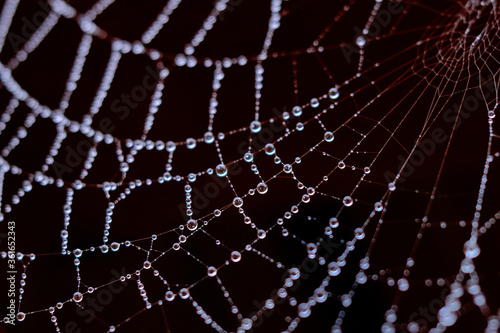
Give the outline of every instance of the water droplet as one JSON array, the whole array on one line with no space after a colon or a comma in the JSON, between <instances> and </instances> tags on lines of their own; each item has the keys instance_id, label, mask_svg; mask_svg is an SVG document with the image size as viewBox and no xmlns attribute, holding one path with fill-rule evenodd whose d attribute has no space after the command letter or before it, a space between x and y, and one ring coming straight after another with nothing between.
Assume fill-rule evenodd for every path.
<instances>
[{"instance_id":1,"label":"water droplet","mask_svg":"<svg viewBox=\"0 0 500 333\"><path fill-rule=\"evenodd\" d=\"M365 270L369 268L370 267L369 258L367 257L364 258L360 260L360 265L359 265L361 269Z\"/></svg>"},{"instance_id":2,"label":"water droplet","mask_svg":"<svg viewBox=\"0 0 500 333\"><path fill-rule=\"evenodd\" d=\"M248 318L243 318L241 322L241 328L246 331L251 329L252 325L253 325L253 321L252 320Z\"/></svg>"},{"instance_id":3,"label":"water droplet","mask_svg":"<svg viewBox=\"0 0 500 333\"><path fill-rule=\"evenodd\" d=\"M363 284L367 282L367 277L365 273L363 272L359 272L356 276L356 282L360 284Z\"/></svg>"},{"instance_id":4,"label":"water droplet","mask_svg":"<svg viewBox=\"0 0 500 333\"><path fill-rule=\"evenodd\" d=\"M81 249L78 248L74 250L73 249L73 253L76 258L82 257L81 256L83 252Z\"/></svg>"},{"instance_id":5,"label":"water droplet","mask_svg":"<svg viewBox=\"0 0 500 333\"><path fill-rule=\"evenodd\" d=\"M175 151L176 147L176 144L174 142L170 141L169 140L166 144L166 149L168 152L172 152Z\"/></svg>"},{"instance_id":6,"label":"water droplet","mask_svg":"<svg viewBox=\"0 0 500 333\"><path fill-rule=\"evenodd\" d=\"M187 60L185 55L181 53L180 53L176 55L174 60L176 65L179 66L184 66L186 64Z\"/></svg>"},{"instance_id":7,"label":"water droplet","mask_svg":"<svg viewBox=\"0 0 500 333\"><path fill-rule=\"evenodd\" d=\"M341 269L337 262L330 262L328 265L328 274L331 276L336 276L340 274L341 270Z\"/></svg>"},{"instance_id":8,"label":"water droplet","mask_svg":"<svg viewBox=\"0 0 500 333\"><path fill-rule=\"evenodd\" d=\"M338 325L334 325L333 327L332 325L331 332L332 333L342 333L342 330L340 326Z\"/></svg>"},{"instance_id":9,"label":"water droplet","mask_svg":"<svg viewBox=\"0 0 500 333\"><path fill-rule=\"evenodd\" d=\"M113 242L110 246L111 250L114 252L118 251L120 247L120 244L116 242Z\"/></svg>"},{"instance_id":10,"label":"water droplet","mask_svg":"<svg viewBox=\"0 0 500 333\"><path fill-rule=\"evenodd\" d=\"M196 140L192 138L188 138L186 141L187 148L190 149L194 149L196 146Z\"/></svg>"},{"instance_id":11,"label":"water droplet","mask_svg":"<svg viewBox=\"0 0 500 333\"><path fill-rule=\"evenodd\" d=\"M353 205L353 200L350 196L346 196L343 198L343 202L344 206L348 207Z\"/></svg>"},{"instance_id":12,"label":"water droplet","mask_svg":"<svg viewBox=\"0 0 500 333\"><path fill-rule=\"evenodd\" d=\"M248 152L246 153L245 153L243 158L244 158L245 161L249 163L253 161L253 154L252 154Z\"/></svg>"},{"instance_id":13,"label":"water droplet","mask_svg":"<svg viewBox=\"0 0 500 333\"><path fill-rule=\"evenodd\" d=\"M216 172L217 176L221 177L225 177L227 174L227 169L225 165L224 164L220 164L216 166Z\"/></svg>"},{"instance_id":14,"label":"water droplet","mask_svg":"<svg viewBox=\"0 0 500 333\"><path fill-rule=\"evenodd\" d=\"M331 228L337 228L339 225L338 219L336 217L332 217L329 221L329 224Z\"/></svg>"},{"instance_id":15,"label":"water droplet","mask_svg":"<svg viewBox=\"0 0 500 333\"><path fill-rule=\"evenodd\" d=\"M346 294L341 296L341 302L343 306L347 308L348 307L352 304L352 297L350 295Z\"/></svg>"},{"instance_id":16,"label":"water droplet","mask_svg":"<svg viewBox=\"0 0 500 333\"><path fill-rule=\"evenodd\" d=\"M302 114L302 108L299 106L294 106L292 110L292 114L297 117L301 116Z\"/></svg>"},{"instance_id":17,"label":"water droplet","mask_svg":"<svg viewBox=\"0 0 500 333\"><path fill-rule=\"evenodd\" d=\"M215 138L212 132L206 132L204 135L204 137L205 143L209 144L214 142Z\"/></svg>"},{"instance_id":18,"label":"water droplet","mask_svg":"<svg viewBox=\"0 0 500 333\"><path fill-rule=\"evenodd\" d=\"M256 190L257 188L258 193L263 194L267 193L268 189L268 187L266 183L262 182L258 184Z\"/></svg>"},{"instance_id":19,"label":"water droplet","mask_svg":"<svg viewBox=\"0 0 500 333\"><path fill-rule=\"evenodd\" d=\"M266 231L265 231L261 229L260 228L257 232L257 237L260 239L264 239L266 236Z\"/></svg>"},{"instance_id":20,"label":"water droplet","mask_svg":"<svg viewBox=\"0 0 500 333\"><path fill-rule=\"evenodd\" d=\"M317 288L314 292L314 295L315 299L318 303L322 303L326 301L328 297L328 294L323 287L319 287L321 288Z\"/></svg>"},{"instance_id":21,"label":"water droplet","mask_svg":"<svg viewBox=\"0 0 500 333\"><path fill-rule=\"evenodd\" d=\"M239 65L242 66L244 66L247 62L247 58L245 56L241 55L237 58L239 59L237 60Z\"/></svg>"},{"instance_id":22,"label":"water droplet","mask_svg":"<svg viewBox=\"0 0 500 333\"><path fill-rule=\"evenodd\" d=\"M386 311L385 316L386 321L390 323L394 323L397 319L397 317L396 312L392 309L390 309Z\"/></svg>"},{"instance_id":23,"label":"water droplet","mask_svg":"<svg viewBox=\"0 0 500 333\"><path fill-rule=\"evenodd\" d=\"M317 98L312 98L310 102L312 107L315 108L317 108L319 106L319 102Z\"/></svg>"},{"instance_id":24,"label":"water droplet","mask_svg":"<svg viewBox=\"0 0 500 333\"><path fill-rule=\"evenodd\" d=\"M338 168L340 169L344 169L346 165L345 164L343 161L339 161L338 164Z\"/></svg>"},{"instance_id":25,"label":"water droplet","mask_svg":"<svg viewBox=\"0 0 500 333\"><path fill-rule=\"evenodd\" d=\"M264 148L266 154L270 156L275 154L276 151L274 145L270 143L268 143L267 145L266 143L265 150Z\"/></svg>"},{"instance_id":26,"label":"water droplet","mask_svg":"<svg viewBox=\"0 0 500 333\"><path fill-rule=\"evenodd\" d=\"M469 240L464 245L464 254L465 254L467 258L472 259L477 257L480 253L481 252L479 247L477 243Z\"/></svg>"},{"instance_id":27,"label":"water droplet","mask_svg":"<svg viewBox=\"0 0 500 333\"><path fill-rule=\"evenodd\" d=\"M360 240L364 238L365 236L365 234L362 228L356 228L354 232L355 236L356 239Z\"/></svg>"},{"instance_id":28,"label":"water droplet","mask_svg":"<svg viewBox=\"0 0 500 333\"><path fill-rule=\"evenodd\" d=\"M275 307L275 303L273 299L267 299L265 303L265 307L268 309L273 309Z\"/></svg>"},{"instance_id":29,"label":"water droplet","mask_svg":"<svg viewBox=\"0 0 500 333\"><path fill-rule=\"evenodd\" d=\"M383 204L380 202L376 202L374 205L375 210L379 212L383 210Z\"/></svg>"},{"instance_id":30,"label":"water droplet","mask_svg":"<svg viewBox=\"0 0 500 333\"><path fill-rule=\"evenodd\" d=\"M393 324L387 322L382 325L381 330L382 333L395 333L396 331Z\"/></svg>"},{"instance_id":31,"label":"water droplet","mask_svg":"<svg viewBox=\"0 0 500 333\"><path fill-rule=\"evenodd\" d=\"M328 93L329 98L333 100L337 99L339 96L338 87L337 86L330 88L330 89Z\"/></svg>"},{"instance_id":32,"label":"water droplet","mask_svg":"<svg viewBox=\"0 0 500 333\"><path fill-rule=\"evenodd\" d=\"M175 298L175 294L171 291L170 290L165 293L165 298L167 301L171 301Z\"/></svg>"},{"instance_id":33,"label":"water droplet","mask_svg":"<svg viewBox=\"0 0 500 333\"><path fill-rule=\"evenodd\" d=\"M407 279L405 278L400 278L397 283L398 285L398 289L401 291L407 291L409 288L409 283Z\"/></svg>"},{"instance_id":34,"label":"water droplet","mask_svg":"<svg viewBox=\"0 0 500 333\"><path fill-rule=\"evenodd\" d=\"M333 232L331 227L327 226L326 228L325 226L325 231L324 231L326 235L332 235Z\"/></svg>"},{"instance_id":35,"label":"water droplet","mask_svg":"<svg viewBox=\"0 0 500 333\"><path fill-rule=\"evenodd\" d=\"M185 299L187 299L190 295L190 293L188 289L186 288L182 288L179 292L179 294L180 298Z\"/></svg>"},{"instance_id":36,"label":"water droplet","mask_svg":"<svg viewBox=\"0 0 500 333\"><path fill-rule=\"evenodd\" d=\"M325 132L324 136L324 140L328 142L332 142L334 140L334 136L332 132L328 131L326 132Z\"/></svg>"},{"instance_id":37,"label":"water droplet","mask_svg":"<svg viewBox=\"0 0 500 333\"><path fill-rule=\"evenodd\" d=\"M74 302L78 302L77 303L82 301L83 297L82 293L78 292L76 292L73 294L73 298Z\"/></svg>"},{"instance_id":38,"label":"water droplet","mask_svg":"<svg viewBox=\"0 0 500 333\"><path fill-rule=\"evenodd\" d=\"M306 303L300 303L298 307L298 316L302 318L308 318L311 313L311 307Z\"/></svg>"},{"instance_id":39,"label":"water droplet","mask_svg":"<svg viewBox=\"0 0 500 333\"><path fill-rule=\"evenodd\" d=\"M252 133L256 133L260 132L262 127L261 128L261 123L259 121L255 120L256 121L252 121L250 125L250 129Z\"/></svg>"},{"instance_id":40,"label":"water droplet","mask_svg":"<svg viewBox=\"0 0 500 333\"><path fill-rule=\"evenodd\" d=\"M198 226L198 222L196 220L192 219L190 219L187 223L186 225L189 230L192 231L196 230Z\"/></svg>"},{"instance_id":41,"label":"water droplet","mask_svg":"<svg viewBox=\"0 0 500 333\"><path fill-rule=\"evenodd\" d=\"M23 321L25 318L25 313L23 312L18 312L17 316L17 320L19 321Z\"/></svg>"},{"instance_id":42,"label":"water droplet","mask_svg":"<svg viewBox=\"0 0 500 333\"><path fill-rule=\"evenodd\" d=\"M418 333L420 329L420 325L416 322L412 321L413 322L408 323L407 328L407 330L411 333Z\"/></svg>"},{"instance_id":43,"label":"water droplet","mask_svg":"<svg viewBox=\"0 0 500 333\"><path fill-rule=\"evenodd\" d=\"M366 42L366 41L365 37L360 35L356 39L356 44L360 47L361 47L365 46Z\"/></svg>"},{"instance_id":44,"label":"water droplet","mask_svg":"<svg viewBox=\"0 0 500 333\"><path fill-rule=\"evenodd\" d=\"M317 251L317 247L314 243L311 243L307 244L307 252L310 253L316 253Z\"/></svg>"},{"instance_id":45,"label":"water droplet","mask_svg":"<svg viewBox=\"0 0 500 333\"><path fill-rule=\"evenodd\" d=\"M233 200L233 205L238 208L242 206L243 204L243 200L239 197L235 197Z\"/></svg>"},{"instance_id":46,"label":"water droplet","mask_svg":"<svg viewBox=\"0 0 500 333\"><path fill-rule=\"evenodd\" d=\"M207 275L210 277L214 277L217 273L217 269L213 266L209 266L207 269Z\"/></svg>"},{"instance_id":47,"label":"water droplet","mask_svg":"<svg viewBox=\"0 0 500 333\"><path fill-rule=\"evenodd\" d=\"M294 267L290 269L289 270L289 274L291 279L293 280L297 280L300 276L300 272L298 268Z\"/></svg>"},{"instance_id":48,"label":"water droplet","mask_svg":"<svg viewBox=\"0 0 500 333\"><path fill-rule=\"evenodd\" d=\"M231 260L234 262L239 262L241 259L241 253L237 251L233 251L231 254Z\"/></svg>"}]
</instances>

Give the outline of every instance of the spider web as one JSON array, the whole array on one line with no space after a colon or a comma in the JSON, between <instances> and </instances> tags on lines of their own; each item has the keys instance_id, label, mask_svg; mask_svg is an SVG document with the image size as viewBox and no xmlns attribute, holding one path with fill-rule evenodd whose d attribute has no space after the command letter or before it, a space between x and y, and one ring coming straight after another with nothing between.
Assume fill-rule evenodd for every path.
<instances>
[{"instance_id":1,"label":"spider web","mask_svg":"<svg viewBox=\"0 0 500 333\"><path fill-rule=\"evenodd\" d=\"M497 332L500 325L498 242L499 199L497 110L500 72L498 1L302 1L170 0L166 3L116 1L35 3L6 0L0 18L0 102L4 111L0 119L2 231L15 224L15 251L2 244L2 265L15 276L15 318L7 312L3 325L8 331L79 332L373 332ZM6 266L9 258L17 260L14 268Z\"/></svg>"}]
</instances>

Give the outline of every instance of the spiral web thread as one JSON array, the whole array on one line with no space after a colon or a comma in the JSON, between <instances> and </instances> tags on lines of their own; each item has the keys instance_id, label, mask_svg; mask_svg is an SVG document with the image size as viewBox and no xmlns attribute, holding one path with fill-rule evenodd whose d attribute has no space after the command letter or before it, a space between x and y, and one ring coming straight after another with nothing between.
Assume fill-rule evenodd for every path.
<instances>
[{"instance_id":1,"label":"spiral web thread","mask_svg":"<svg viewBox=\"0 0 500 333\"><path fill-rule=\"evenodd\" d=\"M5 130L21 104L30 108L23 123L2 150L0 181L22 178L22 186L9 196L2 195L1 208L5 221L23 200L42 187L56 187L65 193L64 221L52 221L62 226L60 253L17 253L16 258L25 271L18 285L17 320L26 323L36 314L47 313L58 333L68 317L58 314L68 307L84 308L82 300L108 285L88 285L85 280L86 271L81 266L90 252L105 256L132 248L144 263L114 282L135 281L144 309L132 314L125 310L122 321L104 324L104 331L118 331L143 312L170 302L188 302L208 326L219 332L248 331L284 298L291 310L281 319L285 333L308 325L306 320L320 303L337 302L341 309L330 313L331 332L341 332L343 321L362 286L369 281L380 281L395 290L392 306L387 309L381 328L382 332L419 331L419 324L398 317L398 307L412 287L412 268L416 263L415 257L428 229L456 225L471 231L464 245L463 260L451 283L451 289L432 329L438 333L455 324L461 315L461 298L468 294L486 319L488 332L496 332L499 326L500 311L489 306L488 294L481 289L481 279L474 265L474 259L480 256L479 239L493 230L500 211L485 217L482 206L487 202L488 179L499 156L495 148L499 137L494 128L498 102L499 59L498 4L495 0L461 2L458 10L444 12L431 26L416 29L419 35L408 47L377 63L369 61L370 46L397 36L413 37L415 32L401 28L416 8L431 9L419 1L401 3L404 9L391 24L387 33L374 37L360 35L348 46L357 50L356 73L342 82L337 82L334 71L322 62L322 56L339 48L339 44L323 44L329 35L339 33L335 28L359 1L352 0L336 14L307 50L270 52L275 34L281 27L283 17L293 10L292 2L271 1L268 27L259 54L213 59L196 57L197 48L214 27L228 6L228 1L219 0L181 54L167 55L148 46L163 29L168 29L168 19L181 4L181 0L170 0L138 41L130 42L114 37L94 22L114 1L99 1L83 14L62 0L54 0L44 21L8 62L0 64L0 80L11 98L2 115L0 129ZM480 106L482 128L487 129L487 139L480 142L486 152L480 162L483 166L471 219L438 222L430 217L440 191L440 182L454 138L463 105L444 129L447 135L436 167L428 174L432 181L431 189L423 191L403 186L402 175L424 139L429 137L446 110L449 101L458 96L463 100L475 88L484 97ZM124 55L131 54L148 56L156 65L159 73L140 137L123 138L98 131L94 120L101 110ZM149 133L154 128L156 114L169 109L162 102L162 95L168 95L169 76L180 68L197 68L202 65L214 72L206 133L179 141L151 140ZM18 83L14 77L15 69L30 57L62 20L75 20L83 33L58 108L52 109L43 105ZM186 220L179 220L176 226L141 239L117 240L113 238L114 215L137 189L158 186L167 187L178 182L184 188L172 199L184 204ZM314 54L331 82L331 88L316 95L308 102L268 118L261 117L261 93L265 84L267 61L293 62L294 91L296 102L302 83L297 77L302 55ZM384 228L386 214L391 211L391 199L399 192L418 193L426 202L417 220L418 230L409 241L412 245L403 269L393 273L370 271L373 250ZM245 262L251 254L288 276L268 291L277 290L252 317L240 309L220 273ZM217 134L212 132L217 121L218 92L227 80L225 72L249 67L254 71L255 104L253 120L248 126ZM30 280L43 278L29 275L39 256L71 256L75 280L73 296L59 295L59 303L36 309L22 301L30 291ZM104 220L88 222L104 225L102 243L78 249L72 247L71 221L75 195L89 188L101 189L108 201ZM108 43L111 51L98 88L88 111L80 121L71 119L65 114L86 64L86 58L97 39ZM274 237L290 237L303 254L327 269L316 272L319 281L307 299L296 300L291 289L300 279L302 266L290 267L267 253L261 243ZM30 128L41 119L50 119L57 132L43 164L36 171L9 163L10 155L30 133ZM82 134L93 142L77 180L51 176L50 169L68 138L73 133ZM266 197L282 180L294 184L296 193L286 206L279 207L281 216L267 227L252 219L253 209L246 209L246 201L254 197ZM288 228L302 218L299 212L320 197L340 205L315 240L303 239ZM223 202L213 211L197 214L191 196L199 181L215 174L228 184L232 198ZM205 279L214 279L230 308L231 325L211 316L211 306L198 304L195 289ZM252 241L233 248L211 234L210 226L237 210L239 219ZM169 283L169 269L160 265L174 250L193 260L207 273L180 283ZM119 179L100 183L86 182L103 145L112 147L119 164ZM166 172L154 179L132 178L127 174L137 160L151 151L158 151L167 156ZM210 168L187 173L175 168L176 152L185 151L195 161L197 149L204 145L212 146L219 162ZM226 259L216 266L186 249L195 236L210 239L225 250ZM364 253L348 290L339 295L331 291L331 284L344 275L343 268L359 244L364 244ZM394 141L404 155L404 161L386 183L379 165ZM6 0L0 19L0 47L4 44L18 5L17 0ZM336 236L336 228L342 227L344 211L359 209L364 215L349 236ZM248 150L243 157L227 158L222 144L245 133ZM232 182L231 166L238 163L251 174L249 186L244 190ZM419 111L418 134L409 145L398 141L401 132ZM251 145L259 133L270 126L280 127L277 137L255 151ZM368 32L379 12L388 4L383 0L376 0L369 12L357 13L368 20L362 27ZM166 286L163 294L151 294L142 279L149 274ZM320 244L329 238L338 240L341 245L335 255L325 258ZM302 135L308 135L308 149L289 151L288 142ZM416 84L389 103L383 98L408 81ZM336 190L339 172L351 179L349 187ZM317 171L311 160L320 157L328 171ZM305 169L322 175L312 181L301 175ZM366 200L359 193L365 189L381 194ZM380 105L382 99L386 112L373 116L372 110ZM443 279L427 279L426 283L443 286ZM337 113L342 121L337 124L327 116ZM418 97L430 93L423 106ZM409 52L417 52L417 58L404 58ZM305 134L312 127L319 135ZM362 93L371 97L357 100ZM173 243L165 237L175 235Z\"/></svg>"}]
</instances>

